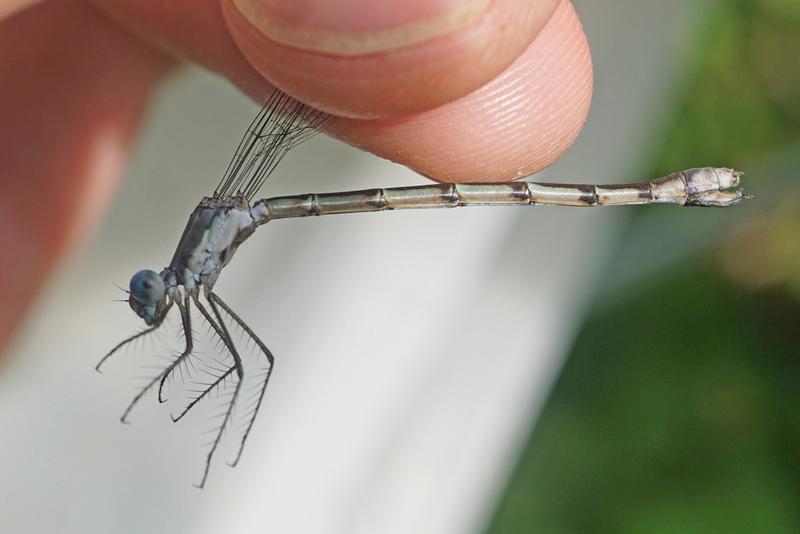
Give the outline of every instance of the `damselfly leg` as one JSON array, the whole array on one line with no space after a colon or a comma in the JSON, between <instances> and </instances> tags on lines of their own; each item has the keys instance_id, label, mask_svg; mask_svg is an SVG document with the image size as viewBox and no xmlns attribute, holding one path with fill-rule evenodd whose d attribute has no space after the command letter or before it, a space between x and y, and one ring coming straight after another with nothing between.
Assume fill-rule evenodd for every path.
<instances>
[{"instance_id":1,"label":"damselfly leg","mask_svg":"<svg viewBox=\"0 0 800 534\"><path fill-rule=\"evenodd\" d=\"M163 324L163 320L172 305L170 302L165 311L164 316L158 322L139 332L126 338L113 347L110 351L105 354L96 365L95 368L96 372L101 372L101 368L104 364L111 356L120 351L124 347L135 341L144 337L154 332Z\"/></svg>"},{"instance_id":2,"label":"damselfly leg","mask_svg":"<svg viewBox=\"0 0 800 534\"><path fill-rule=\"evenodd\" d=\"M216 294L212 292L208 292L208 297L210 301L219 306L241 329L243 334L253 342L256 348L256 352L266 359L266 365L260 375L256 377L257 381L260 385L257 389L257 393L245 408L245 428L243 433L238 451L234 460L230 465L235 468L241 457L243 449L261 405L274 364L274 357L270 351L260 339L238 315Z\"/></svg>"},{"instance_id":3,"label":"damselfly leg","mask_svg":"<svg viewBox=\"0 0 800 534\"><path fill-rule=\"evenodd\" d=\"M187 361L191 356L193 348L193 334L191 326L191 321L189 303L189 299L187 296L183 302L176 300L177 305L180 312L182 324L182 332L185 342L183 351L165 368L158 374L148 381L148 382L134 397L124 412L120 419L122 423L128 424L128 416L135 406L144 396L149 391L158 383L159 387L158 396L161 403L161 388L167 377Z\"/></svg>"}]
</instances>

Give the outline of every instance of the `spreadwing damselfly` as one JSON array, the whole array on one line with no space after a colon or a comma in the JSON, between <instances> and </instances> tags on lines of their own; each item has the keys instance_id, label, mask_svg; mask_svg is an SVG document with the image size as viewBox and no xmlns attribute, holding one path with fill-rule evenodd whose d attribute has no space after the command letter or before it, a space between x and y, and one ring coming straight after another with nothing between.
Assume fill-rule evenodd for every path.
<instances>
[{"instance_id":1,"label":"spreadwing damselfly","mask_svg":"<svg viewBox=\"0 0 800 534\"><path fill-rule=\"evenodd\" d=\"M178 374L193 386L187 401L171 419L179 421L204 399L225 390L224 409L209 441L200 487L205 484L214 457L228 428L237 434L236 452L230 466L237 464L261 406L275 361L268 347L213 289L222 270L231 260L238 247L261 226L273 220L311 216L410 209L473 206L536 206L540 205L586 207L665 204L704 207L729 207L746 198L740 187L741 173L732 169L708 167L690 169L648 181L602 185L544 183L520 181L501 183L435 184L328 193L313 193L256 200L256 195L288 151L331 124L334 119L275 90L246 131L224 175L212 194L201 199L188 221L170 264L160 272L141 270L131 278L127 302L147 328L121 341L98 362L97 370L118 350L160 329L173 308L178 311L182 335L182 349L145 384L125 410L121 419L125 423L134 407L148 392L155 391L160 402L165 401L170 379ZM216 356L196 351L193 307L208 327L209 336L218 342ZM241 407L246 376L255 386ZM257 355L251 365L242 357L245 347ZM237 343L235 332L245 343Z\"/></svg>"}]
</instances>

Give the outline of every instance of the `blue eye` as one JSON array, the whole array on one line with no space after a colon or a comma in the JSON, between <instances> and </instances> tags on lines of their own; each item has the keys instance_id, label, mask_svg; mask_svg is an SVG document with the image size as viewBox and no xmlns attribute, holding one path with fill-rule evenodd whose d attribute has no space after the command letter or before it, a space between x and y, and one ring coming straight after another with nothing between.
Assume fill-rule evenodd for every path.
<instances>
[{"instance_id":1,"label":"blue eye","mask_svg":"<svg viewBox=\"0 0 800 534\"><path fill-rule=\"evenodd\" d=\"M163 281L157 273L151 270L141 270L132 277L130 283L130 296L144 306L148 307L152 307L164 297L165 291L165 286Z\"/></svg>"},{"instance_id":2,"label":"blue eye","mask_svg":"<svg viewBox=\"0 0 800 534\"><path fill-rule=\"evenodd\" d=\"M165 285L161 277L155 272L151 270L141 270L134 275L130 282L130 295L128 301L129 305L133 311L149 325L155 321L159 303L164 298L165 292Z\"/></svg>"}]
</instances>

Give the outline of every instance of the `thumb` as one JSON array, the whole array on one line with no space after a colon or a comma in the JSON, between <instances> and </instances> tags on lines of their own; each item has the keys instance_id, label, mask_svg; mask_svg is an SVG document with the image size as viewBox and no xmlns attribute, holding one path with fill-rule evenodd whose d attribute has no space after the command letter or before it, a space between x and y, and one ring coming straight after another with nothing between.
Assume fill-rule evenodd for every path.
<instances>
[{"instance_id":1,"label":"thumb","mask_svg":"<svg viewBox=\"0 0 800 534\"><path fill-rule=\"evenodd\" d=\"M435 108L464 96L492 80L512 63L532 42L558 6L558 0L336 0L223 0L223 13L235 41L253 66L266 78L288 93L325 111L354 118L376 118L407 115Z\"/></svg>"}]
</instances>

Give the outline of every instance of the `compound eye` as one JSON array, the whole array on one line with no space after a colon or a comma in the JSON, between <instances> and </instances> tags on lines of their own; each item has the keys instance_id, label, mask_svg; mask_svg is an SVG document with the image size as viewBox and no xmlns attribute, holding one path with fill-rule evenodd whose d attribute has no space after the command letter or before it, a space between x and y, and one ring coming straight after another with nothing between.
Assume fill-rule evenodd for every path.
<instances>
[{"instance_id":1,"label":"compound eye","mask_svg":"<svg viewBox=\"0 0 800 534\"><path fill-rule=\"evenodd\" d=\"M164 296L165 292L165 285L161 277L155 272L151 270L141 270L132 277L130 283L130 289L131 297L140 303L146 306L152 306L159 302Z\"/></svg>"}]
</instances>

